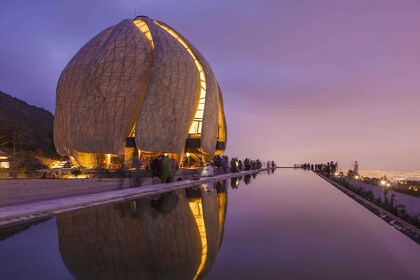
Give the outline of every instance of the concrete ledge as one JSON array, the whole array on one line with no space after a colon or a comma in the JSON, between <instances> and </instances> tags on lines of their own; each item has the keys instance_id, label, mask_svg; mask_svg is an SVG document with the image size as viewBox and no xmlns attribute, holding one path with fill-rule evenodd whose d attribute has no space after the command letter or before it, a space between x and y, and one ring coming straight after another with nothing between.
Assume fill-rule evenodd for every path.
<instances>
[{"instance_id":1,"label":"concrete ledge","mask_svg":"<svg viewBox=\"0 0 420 280\"><path fill-rule=\"evenodd\" d=\"M417 243L420 244L420 229L410 224L398 217L369 201L351 191L337 183L322 175L316 172L313 172L353 199L383 220L391 226L404 234Z\"/></svg>"},{"instance_id":2,"label":"concrete ledge","mask_svg":"<svg viewBox=\"0 0 420 280\"><path fill-rule=\"evenodd\" d=\"M211 177L203 177L198 180L186 180L163 184L150 185L133 188L111 191L72 197L48 200L31 203L16 205L0 208L0 229L38 220L52 217L57 214L95 206L111 204L140 198L145 196L158 194L174 190L198 186L202 184L248 175L256 174L267 169L245 171L236 173L230 173L218 175Z\"/></svg>"}]
</instances>

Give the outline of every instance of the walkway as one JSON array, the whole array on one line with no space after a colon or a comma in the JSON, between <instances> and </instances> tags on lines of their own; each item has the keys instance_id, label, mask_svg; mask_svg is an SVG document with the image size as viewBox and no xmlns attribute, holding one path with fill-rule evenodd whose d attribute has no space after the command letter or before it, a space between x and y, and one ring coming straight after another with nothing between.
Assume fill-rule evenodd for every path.
<instances>
[{"instance_id":1,"label":"walkway","mask_svg":"<svg viewBox=\"0 0 420 280\"><path fill-rule=\"evenodd\" d=\"M6 227L51 217L57 214L93 206L109 204L135 199L149 195L159 194L167 191L196 186L217 181L245 175L258 173L260 170L253 170L236 173L231 173L223 174L211 177L203 177L198 180L187 180L170 183L143 186L135 188L129 188L116 190L117 180L113 179L104 180L100 182L96 180L89 180L81 181L76 184L74 180L66 180L65 184L63 180L51 180L49 186L47 180L39 180L46 183L44 186L38 184L34 186L29 185L32 182L39 182L30 180L25 184L16 184L15 186L20 194L15 197L14 202L21 202L15 205L0 208L0 228ZM12 187L6 188L0 192L0 196L3 197L7 191L13 193L13 184L9 184ZM24 195L25 190L30 192ZM129 184L127 179L125 186Z\"/></svg>"}]
</instances>

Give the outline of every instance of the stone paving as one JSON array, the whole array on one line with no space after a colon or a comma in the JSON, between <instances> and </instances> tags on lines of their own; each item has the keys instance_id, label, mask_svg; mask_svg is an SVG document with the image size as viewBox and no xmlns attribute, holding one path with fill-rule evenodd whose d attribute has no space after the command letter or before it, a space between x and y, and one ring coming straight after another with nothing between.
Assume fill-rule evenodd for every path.
<instances>
[{"instance_id":1,"label":"stone paving","mask_svg":"<svg viewBox=\"0 0 420 280\"><path fill-rule=\"evenodd\" d=\"M68 197L95 193L113 190L115 190L117 186L117 179L107 179L99 181L96 179L18 179L0 180L0 207L8 206L56 198ZM126 179L124 183L128 186L128 179Z\"/></svg>"}]
</instances>

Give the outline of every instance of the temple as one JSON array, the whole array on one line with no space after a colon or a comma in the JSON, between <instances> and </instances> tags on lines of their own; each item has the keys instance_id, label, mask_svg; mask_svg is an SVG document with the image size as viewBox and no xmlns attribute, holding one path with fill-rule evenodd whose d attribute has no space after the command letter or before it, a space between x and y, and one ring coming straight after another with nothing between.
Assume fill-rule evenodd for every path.
<instances>
[{"instance_id":1,"label":"temple","mask_svg":"<svg viewBox=\"0 0 420 280\"><path fill-rule=\"evenodd\" d=\"M99 166L114 167L123 163L129 167L135 157L149 158L163 154L168 154L182 164L189 166L199 166L225 151L227 139L227 131L221 91L211 67L202 54L189 42L171 27L159 21L140 16L133 19L127 19L102 31L81 48L70 61L61 74L57 87L56 108L54 123L54 144L59 155L69 156L73 163L89 168L94 168Z\"/></svg>"}]
</instances>

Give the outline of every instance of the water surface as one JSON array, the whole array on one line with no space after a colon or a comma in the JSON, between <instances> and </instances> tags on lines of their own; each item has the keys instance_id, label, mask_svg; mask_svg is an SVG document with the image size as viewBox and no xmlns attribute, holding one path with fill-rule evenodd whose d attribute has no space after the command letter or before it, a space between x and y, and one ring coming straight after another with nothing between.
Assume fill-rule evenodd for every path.
<instances>
[{"instance_id":1,"label":"water surface","mask_svg":"<svg viewBox=\"0 0 420 280\"><path fill-rule=\"evenodd\" d=\"M11 232L3 232L0 237L0 279L192 279L196 278L217 279L419 279L420 248L417 244L387 224L313 173L301 170L279 169L273 174L260 173L255 179L251 176L203 186L193 189L182 190L119 204L92 208L60 215L45 222Z\"/></svg>"}]
</instances>

